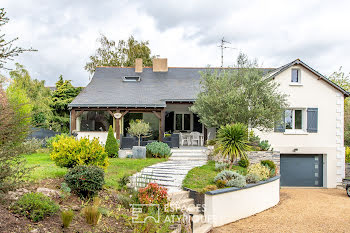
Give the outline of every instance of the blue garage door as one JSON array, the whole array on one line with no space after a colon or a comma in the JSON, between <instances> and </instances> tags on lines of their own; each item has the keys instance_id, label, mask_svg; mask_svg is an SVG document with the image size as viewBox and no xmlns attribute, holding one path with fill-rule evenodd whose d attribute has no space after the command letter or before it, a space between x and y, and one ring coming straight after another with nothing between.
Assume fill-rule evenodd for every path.
<instances>
[{"instance_id":1,"label":"blue garage door","mask_svg":"<svg viewBox=\"0 0 350 233\"><path fill-rule=\"evenodd\" d=\"M285 154L281 154L280 160L281 186L306 186L323 187L323 156L321 155L310 154L300 155Z\"/></svg>"}]
</instances>

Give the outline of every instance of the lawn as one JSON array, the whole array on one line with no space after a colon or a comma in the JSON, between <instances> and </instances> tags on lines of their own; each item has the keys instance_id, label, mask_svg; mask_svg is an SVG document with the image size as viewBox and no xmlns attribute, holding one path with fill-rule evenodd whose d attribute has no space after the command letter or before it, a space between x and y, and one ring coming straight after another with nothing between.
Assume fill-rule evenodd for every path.
<instances>
[{"instance_id":1,"label":"lawn","mask_svg":"<svg viewBox=\"0 0 350 233\"><path fill-rule=\"evenodd\" d=\"M216 184L213 181L215 177L218 173L219 172L215 170L215 161L207 161L209 162L205 165L191 169L186 176L183 182L183 187L189 188L196 191L200 191L208 185L212 185ZM233 166L232 169L233 170L237 171L244 174L246 173L246 169L238 166Z\"/></svg>"},{"instance_id":2,"label":"lawn","mask_svg":"<svg viewBox=\"0 0 350 233\"><path fill-rule=\"evenodd\" d=\"M145 167L161 162L168 160L166 159L157 159L153 158L139 159L127 159L111 158L109 160L110 164L107 169L106 174L106 186L118 189L118 180L125 175L131 175L141 170ZM30 155L23 155L27 160L27 166L31 167L35 166L34 170L30 173L30 180L36 181L44 179L55 178L59 178L64 176L68 169L56 166L54 162L50 159L50 155L47 153L35 153Z\"/></svg>"}]
</instances>

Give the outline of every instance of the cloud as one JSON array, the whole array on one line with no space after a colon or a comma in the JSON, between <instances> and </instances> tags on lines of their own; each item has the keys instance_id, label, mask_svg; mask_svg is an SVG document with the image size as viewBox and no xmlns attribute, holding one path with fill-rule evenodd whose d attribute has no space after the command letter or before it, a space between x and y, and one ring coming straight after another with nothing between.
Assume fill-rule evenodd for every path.
<instances>
[{"instance_id":1,"label":"cloud","mask_svg":"<svg viewBox=\"0 0 350 233\"><path fill-rule=\"evenodd\" d=\"M53 85L60 74L73 81L73 85L84 86L89 82L89 74L83 68L89 57L96 50L99 33L104 33L109 38L115 40L126 39L132 34L139 40L149 40L152 53L169 58L169 66L220 66L220 57L219 42L222 37L231 42L230 46L237 49L225 49L224 65L232 65L239 51L245 52L252 58L256 57L265 67L277 67L297 58L299 58L327 76L342 65L348 73L350 56L346 51L350 51L350 32L347 28L350 17L347 11L350 5L347 1L328 2L310 1L279 1L275 0L257 1L205 1L158 1L154 0L144 1L73 1L66 0L53 2L41 1L16 1L6 0L1 3L8 13L10 21L2 31L9 38L19 36L18 46L37 48L38 52L26 53L15 59L27 67L34 78L45 80L48 85Z\"/></svg>"}]
</instances>

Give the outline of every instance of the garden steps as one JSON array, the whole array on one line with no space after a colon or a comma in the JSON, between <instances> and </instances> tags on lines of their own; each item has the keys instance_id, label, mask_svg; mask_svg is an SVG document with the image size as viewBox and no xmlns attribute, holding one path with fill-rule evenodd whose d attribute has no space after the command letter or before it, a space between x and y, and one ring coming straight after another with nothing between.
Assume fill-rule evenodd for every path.
<instances>
[{"instance_id":1,"label":"garden steps","mask_svg":"<svg viewBox=\"0 0 350 233\"><path fill-rule=\"evenodd\" d=\"M182 191L182 182L187 174L192 168L201 166L206 164L207 159L206 150L202 148L183 149L181 148L179 149L172 149L172 155L168 161L155 164L145 168L138 173L133 175L131 179L132 186L140 185L149 182L159 183L158 184L167 188L169 194L177 192Z\"/></svg>"},{"instance_id":2,"label":"garden steps","mask_svg":"<svg viewBox=\"0 0 350 233\"><path fill-rule=\"evenodd\" d=\"M170 203L170 207L175 208L177 208L186 211L187 213L192 215L193 227L193 232L196 233L207 233L211 231L212 229L212 225L207 223L205 218L203 214L201 214L199 208L195 206L194 199L190 198L189 197L189 192L187 191L180 191L178 192L169 194Z\"/></svg>"}]
</instances>

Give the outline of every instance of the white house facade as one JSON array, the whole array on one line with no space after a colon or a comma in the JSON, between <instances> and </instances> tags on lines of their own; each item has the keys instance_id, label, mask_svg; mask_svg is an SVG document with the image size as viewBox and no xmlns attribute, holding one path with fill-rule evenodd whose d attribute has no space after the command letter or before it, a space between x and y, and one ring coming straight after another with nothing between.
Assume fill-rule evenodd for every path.
<instances>
[{"instance_id":1,"label":"white house facade","mask_svg":"<svg viewBox=\"0 0 350 233\"><path fill-rule=\"evenodd\" d=\"M274 150L279 151L281 155L281 186L317 186L331 188L336 187L345 175L344 122L344 99L349 94L298 59L277 70L271 74L269 78L273 78L280 86L280 91L288 95L288 102L289 106L283 117L283 123L276 127L275 131L262 132L256 131L261 138L268 140Z\"/></svg>"}]
</instances>

